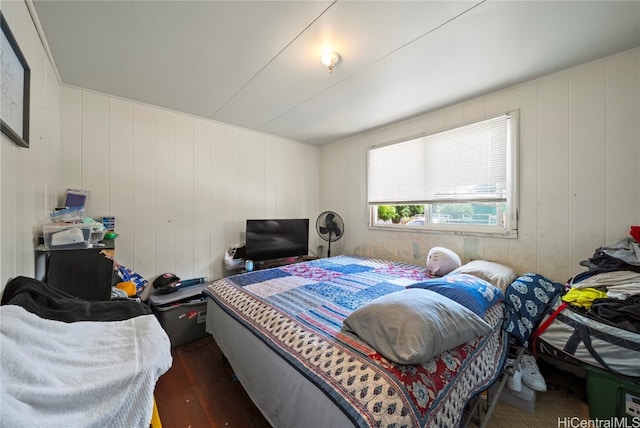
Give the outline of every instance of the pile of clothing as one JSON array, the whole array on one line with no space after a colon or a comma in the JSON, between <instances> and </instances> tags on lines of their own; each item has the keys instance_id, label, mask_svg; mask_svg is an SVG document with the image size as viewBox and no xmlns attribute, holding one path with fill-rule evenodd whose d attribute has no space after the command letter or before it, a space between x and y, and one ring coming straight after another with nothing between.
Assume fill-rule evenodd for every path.
<instances>
[{"instance_id":1,"label":"pile of clothing","mask_svg":"<svg viewBox=\"0 0 640 428\"><path fill-rule=\"evenodd\" d=\"M610 246L598 248L590 259L580 263L589 269L576 275L569 282L570 290L561 298L564 302L584 309L585 313L595 319L612 323L627 330L640 333L640 245L634 237L628 237L622 239Z\"/></svg>"},{"instance_id":2,"label":"pile of clothing","mask_svg":"<svg viewBox=\"0 0 640 428\"><path fill-rule=\"evenodd\" d=\"M580 364L586 364L602 368L616 374L634 378L640 378L640 368L636 363L640 358L640 245L638 240L640 231L638 226L633 226L629 237L622 238L614 244L598 248L591 258L580 263L588 269L576 275L568 281L566 292L557 296L531 337L533 349L537 352Z\"/></svg>"},{"instance_id":3,"label":"pile of clothing","mask_svg":"<svg viewBox=\"0 0 640 428\"><path fill-rule=\"evenodd\" d=\"M566 284L560 284L536 274L525 274L511 284L504 295L507 312L506 330L517 343L528 349L574 363L594 365L625 376L640 377L640 369L636 362L640 357L640 227L632 226L630 236L623 238L611 245L597 248L591 258L580 263L588 269L571 278ZM525 355L519 368L508 384L511 390L517 391L520 381L535 391L544 391L533 357Z\"/></svg>"}]
</instances>

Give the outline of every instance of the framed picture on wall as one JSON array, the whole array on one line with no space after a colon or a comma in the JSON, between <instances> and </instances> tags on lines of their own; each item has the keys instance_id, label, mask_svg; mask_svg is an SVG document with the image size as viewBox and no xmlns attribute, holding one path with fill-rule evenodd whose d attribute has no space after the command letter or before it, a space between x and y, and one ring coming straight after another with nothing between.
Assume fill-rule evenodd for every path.
<instances>
[{"instance_id":1,"label":"framed picture on wall","mask_svg":"<svg viewBox=\"0 0 640 428\"><path fill-rule=\"evenodd\" d=\"M17 144L24 147L29 147L29 112L30 84L30 69L4 16L0 11L1 29L1 86L1 104L0 109L1 131Z\"/></svg>"}]
</instances>

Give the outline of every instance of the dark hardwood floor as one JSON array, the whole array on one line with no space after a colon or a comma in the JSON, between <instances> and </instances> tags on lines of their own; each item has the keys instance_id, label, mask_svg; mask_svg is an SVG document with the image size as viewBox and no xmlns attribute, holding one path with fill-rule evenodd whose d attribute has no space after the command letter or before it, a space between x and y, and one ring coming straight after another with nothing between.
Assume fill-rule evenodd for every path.
<instances>
[{"instance_id":1,"label":"dark hardwood floor","mask_svg":"<svg viewBox=\"0 0 640 428\"><path fill-rule=\"evenodd\" d=\"M172 349L173 364L170 370L159 379L155 391L155 396L161 421L163 428L197 428L201 427L226 428L272 428L253 404L239 382L234 381L233 373L212 337L208 336L199 340ZM549 391L540 394L535 407L535 414L529 414L502 402L499 403L491 419L489 427L512 427L517 425L516 420L523 426L554 426L559 416L579 416L583 419L588 419L588 410L586 402L586 387L564 372L555 373L546 365L542 365L541 369L548 380Z\"/></svg>"},{"instance_id":2,"label":"dark hardwood floor","mask_svg":"<svg viewBox=\"0 0 640 428\"><path fill-rule=\"evenodd\" d=\"M221 427L228 428L239 427L270 428L269 424L251 401L239 382L235 381L232 370L226 363L220 350L211 335L198 340L172 349L173 364L169 371L160 378L155 389L155 398L163 428L176 428Z\"/></svg>"}]
</instances>

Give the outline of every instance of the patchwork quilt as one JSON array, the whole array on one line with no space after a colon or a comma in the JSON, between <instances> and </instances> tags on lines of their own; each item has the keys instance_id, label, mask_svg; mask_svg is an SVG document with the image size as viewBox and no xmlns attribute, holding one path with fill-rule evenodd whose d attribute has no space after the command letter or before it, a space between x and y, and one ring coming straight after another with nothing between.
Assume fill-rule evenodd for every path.
<instances>
[{"instance_id":1,"label":"patchwork quilt","mask_svg":"<svg viewBox=\"0 0 640 428\"><path fill-rule=\"evenodd\" d=\"M245 326L337 403L357 427L459 427L466 403L477 393L485 389L497 378L507 351L507 337L502 330L504 306L499 302L488 310L484 318L493 328L491 333L444 352L428 362L414 365L403 365L389 361L356 336L342 330L343 320L354 310L380 296L397 291L427 279L426 268L404 263L350 256L339 256L237 275L216 281L206 289L205 293L222 308Z\"/></svg>"}]
</instances>

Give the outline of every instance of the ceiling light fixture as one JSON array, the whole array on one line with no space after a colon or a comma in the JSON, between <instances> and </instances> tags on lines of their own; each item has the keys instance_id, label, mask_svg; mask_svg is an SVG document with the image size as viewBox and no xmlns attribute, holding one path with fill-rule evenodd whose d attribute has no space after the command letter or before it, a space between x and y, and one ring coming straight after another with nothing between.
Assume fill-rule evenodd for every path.
<instances>
[{"instance_id":1,"label":"ceiling light fixture","mask_svg":"<svg viewBox=\"0 0 640 428\"><path fill-rule=\"evenodd\" d=\"M322 64L323 64L328 67L328 68L329 73L332 73L334 69L336 64L340 62L341 57L340 56L337 52L333 51L327 51L322 54L321 59Z\"/></svg>"}]
</instances>

